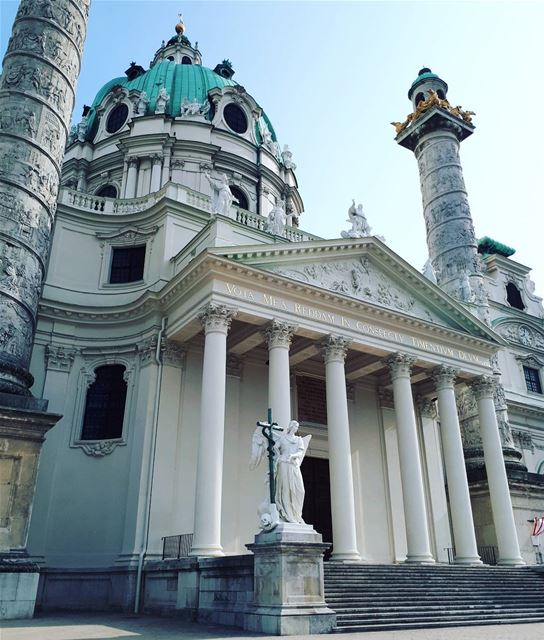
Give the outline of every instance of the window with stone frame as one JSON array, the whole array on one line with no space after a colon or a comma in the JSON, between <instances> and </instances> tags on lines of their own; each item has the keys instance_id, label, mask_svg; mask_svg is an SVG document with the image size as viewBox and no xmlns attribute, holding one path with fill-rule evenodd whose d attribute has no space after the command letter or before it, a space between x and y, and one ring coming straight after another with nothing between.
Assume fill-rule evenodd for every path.
<instances>
[{"instance_id":1,"label":"window with stone frame","mask_svg":"<svg viewBox=\"0 0 544 640\"><path fill-rule=\"evenodd\" d=\"M98 440L117 439L122 437L127 391L127 383L125 379L125 366L116 364L100 366L95 369L95 380L88 388L86 397L82 430L80 440Z\"/></svg>"},{"instance_id":2,"label":"window with stone frame","mask_svg":"<svg viewBox=\"0 0 544 640\"><path fill-rule=\"evenodd\" d=\"M129 283L143 280L145 262L146 244L134 247L112 247L112 253L109 282L111 284Z\"/></svg>"},{"instance_id":3,"label":"window with stone frame","mask_svg":"<svg viewBox=\"0 0 544 640\"><path fill-rule=\"evenodd\" d=\"M539 370L535 368L523 365L523 369L527 390L534 393L542 394L542 387Z\"/></svg>"},{"instance_id":4,"label":"window with stone frame","mask_svg":"<svg viewBox=\"0 0 544 640\"><path fill-rule=\"evenodd\" d=\"M510 282L506 286L507 300L508 304L512 307L521 310L525 310L525 305L522 298L521 293L518 288L514 283Z\"/></svg>"}]
</instances>

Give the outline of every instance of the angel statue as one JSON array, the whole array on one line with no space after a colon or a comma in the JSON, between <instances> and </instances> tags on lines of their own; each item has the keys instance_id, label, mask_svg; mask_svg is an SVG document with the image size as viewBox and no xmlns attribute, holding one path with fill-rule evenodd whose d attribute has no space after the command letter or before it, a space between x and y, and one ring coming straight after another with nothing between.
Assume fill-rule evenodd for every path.
<instances>
[{"instance_id":1,"label":"angel statue","mask_svg":"<svg viewBox=\"0 0 544 640\"><path fill-rule=\"evenodd\" d=\"M302 515L305 491L300 467L306 453L312 435L302 437L297 434L299 423L292 419L286 428L277 427L272 423L259 423L253 436L251 468L256 468L261 461L268 447L270 471L267 476L266 482L269 488L270 497L259 506L260 527L266 531L273 529L280 521L294 523L305 524Z\"/></svg>"},{"instance_id":2,"label":"angel statue","mask_svg":"<svg viewBox=\"0 0 544 640\"><path fill-rule=\"evenodd\" d=\"M277 203L273 205L266 222L266 231L275 235L282 236L285 231L285 226L287 221L287 217L285 211L285 202L283 199L279 199Z\"/></svg>"},{"instance_id":3,"label":"angel statue","mask_svg":"<svg viewBox=\"0 0 544 640\"><path fill-rule=\"evenodd\" d=\"M218 214L226 216L229 216L231 206L233 202L234 198L230 189L227 175L224 173L219 174L217 178L212 177L209 173L205 171L204 175L210 184L213 190L212 207L212 214Z\"/></svg>"},{"instance_id":4,"label":"angel statue","mask_svg":"<svg viewBox=\"0 0 544 640\"><path fill-rule=\"evenodd\" d=\"M362 238L371 235L371 228L368 223L364 213L362 204L355 206L355 200L352 200L352 204L348 210L348 219L347 221L351 223L352 227L349 231L342 231L340 235L344 238Z\"/></svg>"}]
</instances>

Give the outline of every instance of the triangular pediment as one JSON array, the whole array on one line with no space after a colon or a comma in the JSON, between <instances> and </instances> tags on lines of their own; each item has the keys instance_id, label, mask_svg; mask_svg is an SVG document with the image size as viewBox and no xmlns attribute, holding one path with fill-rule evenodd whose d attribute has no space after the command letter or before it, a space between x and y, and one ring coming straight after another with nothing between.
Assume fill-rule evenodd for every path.
<instances>
[{"instance_id":1,"label":"triangular pediment","mask_svg":"<svg viewBox=\"0 0 544 640\"><path fill-rule=\"evenodd\" d=\"M258 246L214 249L214 253L267 272L339 295L433 324L483 338L501 341L495 333L471 313L387 247L384 243L373 237L350 241L316 241L277 246L263 245Z\"/></svg>"}]
</instances>

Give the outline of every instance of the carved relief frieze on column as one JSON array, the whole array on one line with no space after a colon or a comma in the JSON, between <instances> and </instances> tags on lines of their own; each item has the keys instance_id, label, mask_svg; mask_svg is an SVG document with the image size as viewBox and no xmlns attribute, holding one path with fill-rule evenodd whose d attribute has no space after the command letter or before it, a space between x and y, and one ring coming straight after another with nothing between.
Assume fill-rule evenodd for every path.
<instances>
[{"instance_id":1,"label":"carved relief frieze on column","mask_svg":"<svg viewBox=\"0 0 544 640\"><path fill-rule=\"evenodd\" d=\"M237 311L224 305L215 303L210 303L201 310L199 317L200 320L205 333L214 332L221 332L227 334L233 319L236 315Z\"/></svg>"},{"instance_id":2,"label":"carved relief frieze on column","mask_svg":"<svg viewBox=\"0 0 544 640\"><path fill-rule=\"evenodd\" d=\"M22 0L16 16L0 80L0 142L0 226L4 235L0 247L0 392L28 395L32 377L28 371L35 327L38 299L47 262L64 150L74 102L75 82L79 72L89 6L89 1L55 0Z\"/></svg>"},{"instance_id":3,"label":"carved relief frieze on column","mask_svg":"<svg viewBox=\"0 0 544 640\"><path fill-rule=\"evenodd\" d=\"M264 333L269 349L276 347L284 347L289 348L291 344L292 338L298 326L286 322L274 319L264 330Z\"/></svg>"}]
</instances>

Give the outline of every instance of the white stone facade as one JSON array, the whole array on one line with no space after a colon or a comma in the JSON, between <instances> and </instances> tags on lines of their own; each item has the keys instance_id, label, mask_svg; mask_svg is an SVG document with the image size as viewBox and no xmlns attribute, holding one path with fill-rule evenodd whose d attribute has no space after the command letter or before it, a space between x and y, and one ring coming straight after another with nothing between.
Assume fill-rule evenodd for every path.
<instances>
[{"instance_id":1,"label":"white stone facade","mask_svg":"<svg viewBox=\"0 0 544 640\"><path fill-rule=\"evenodd\" d=\"M64 415L60 423L48 433L42 454L28 544L29 552L56 573L137 571L143 561L161 558L163 536L193 533L192 556L243 555L258 526L256 511L266 492L260 475L247 465L255 421L265 418L268 406L281 421L298 417L303 433L313 435L307 458L329 460L333 559L378 563L447 561L447 549L457 545L458 563L477 564L479 545L497 544L500 563L534 562L528 522L536 501L521 503L522 489L508 488L493 396L493 376L500 367L512 439L530 473L544 473L544 395L525 390L523 362L544 373L544 313L523 266L495 255L484 259L484 282L490 297L491 327L409 265L375 237L323 240L289 224L280 238L266 231L271 202L287 198L287 211L298 218L303 209L292 164L288 168L251 129L239 136L223 123L224 108L232 101L243 108L249 121L256 124L262 110L248 93L226 87L212 90L214 118L169 117L162 113L136 114L131 93L106 93L100 106L104 115L93 141L75 141L68 147L47 280L41 301L32 365L34 394L49 399L49 410ZM123 365L127 394L122 428L115 438L88 440L81 434L87 394L100 366ZM481 425L481 457L485 457L490 485L472 489L472 508L463 456L471 423L456 407L454 394L480 381L472 416ZM248 209L233 206L225 213L212 213L212 189L204 173L214 168L247 195ZM141 278L127 283L110 283L113 251L145 246ZM305 420L300 407L302 377L323 381L328 412L325 421ZM125 101L130 114L121 131L108 136L103 124L111 107ZM511 309L504 296L505 283L512 279L521 291L526 310ZM117 188L117 199L95 195L106 184Z\"/></svg>"}]
</instances>

